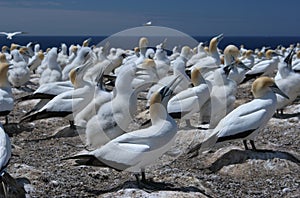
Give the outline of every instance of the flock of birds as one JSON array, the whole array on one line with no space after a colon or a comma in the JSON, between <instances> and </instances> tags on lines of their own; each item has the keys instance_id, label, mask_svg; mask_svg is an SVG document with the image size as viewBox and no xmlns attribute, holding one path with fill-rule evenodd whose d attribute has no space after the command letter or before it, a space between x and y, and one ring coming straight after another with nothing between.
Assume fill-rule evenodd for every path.
<instances>
[{"instance_id":1,"label":"flock of birds","mask_svg":"<svg viewBox=\"0 0 300 198\"><path fill-rule=\"evenodd\" d=\"M223 38L222 34L211 39L209 46L202 42L192 50L189 46L183 46L180 51L177 45L169 56L166 52L167 39L150 49L148 39L144 37L140 38L138 46L132 50L116 48L109 48L109 42L104 46L89 46L90 39L85 40L81 45L71 45L68 50L66 44L62 43L60 49L53 47L43 52L38 44L28 43L27 47L12 43L10 47L3 46L0 55L0 116L5 117L5 124L9 124L8 114L12 112L16 103L34 99L41 99L34 108L23 116L19 122L31 122L52 117L62 117L70 122L69 130L75 130L84 135L85 145L90 149L76 155L65 158L65 160L76 159L77 164L94 165L108 167L121 171L125 170L132 171L136 177L139 186L148 187L152 184L146 179L145 168L168 151L174 143L178 128L176 120L183 119L189 128L199 128L200 124L208 123L210 134L199 144L193 146L186 154L190 156L196 156L200 152L211 149L217 144L229 141L242 140L246 149L250 149L246 142L249 141L252 149L256 149L254 141L260 130L264 127L277 110L282 112L285 107L293 103L300 94L300 45L285 48L280 46L276 49L263 48L255 51L229 44L223 51L218 48L218 44ZM150 118L139 130L128 131L128 127L137 113L137 105L142 92L146 102L144 109L150 112ZM9 138L0 123L0 158L1 176L3 176L11 155L11 146ZM254 98L249 102L234 108L238 86L254 78L251 89ZM27 90L30 84L38 85L37 89L22 98L15 98L12 89ZM199 126L192 126L190 119L195 114L199 115Z\"/></svg>"}]
</instances>

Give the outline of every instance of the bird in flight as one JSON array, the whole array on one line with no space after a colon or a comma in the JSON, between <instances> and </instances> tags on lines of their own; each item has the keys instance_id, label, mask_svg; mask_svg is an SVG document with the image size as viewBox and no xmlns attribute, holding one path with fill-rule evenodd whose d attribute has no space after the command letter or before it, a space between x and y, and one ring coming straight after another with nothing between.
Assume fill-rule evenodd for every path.
<instances>
[{"instance_id":1,"label":"bird in flight","mask_svg":"<svg viewBox=\"0 0 300 198\"><path fill-rule=\"evenodd\" d=\"M14 36L18 34L23 34L26 32L17 31L19 32L0 32L0 34L6 35L7 37L7 39L11 40L13 36Z\"/></svg>"},{"instance_id":2,"label":"bird in flight","mask_svg":"<svg viewBox=\"0 0 300 198\"><path fill-rule=\"evenodd\" d=\"M151 23L153 22L149 21L146 23L142 25L147 26L151 26L153 24Z\"/></svg>"}]
</instances>

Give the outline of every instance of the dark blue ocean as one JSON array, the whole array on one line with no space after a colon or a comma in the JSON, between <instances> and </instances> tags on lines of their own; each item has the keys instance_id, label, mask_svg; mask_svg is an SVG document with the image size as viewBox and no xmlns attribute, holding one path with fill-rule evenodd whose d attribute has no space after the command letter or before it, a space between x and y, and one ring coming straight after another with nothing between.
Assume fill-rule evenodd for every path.
<instances>
[{"instance_id":1,"label":"dark blue ocean","mask_svg":"<svg viewBox=\"0 0 300 198\"><path fill-rule=\"evenodd\" d=\"M108 37L104 36L46 36L21 36L23 35L14 37L12 40L7 40L5 36L0 36L0 44L1 46L5 45L10 46L11 43L16 43L21 45L25 45L30 42L36 42L40 44L43 51L49 47L60 47L61 43L65 43L68 46L72 44L82 44L83 41L88 38L92 38L91 45L96 45ZM238 36L227 36L225 35L223 39L219 44L219 49L223 49L229 44L233 44L239 47L242 43L247 49L253 49L260 48L263 46L268 46L272 48L276 48L279 44L280 45L287 47L291 44L295 44L300 42L300 37L284 37L280 36L272 37L260 37ZM194 36L193 38L199 42L208 41L214 36ZM139 42L137 40L136 44ZM194 45L190 47L195 47Z\"/></svg>"}]
</instances>

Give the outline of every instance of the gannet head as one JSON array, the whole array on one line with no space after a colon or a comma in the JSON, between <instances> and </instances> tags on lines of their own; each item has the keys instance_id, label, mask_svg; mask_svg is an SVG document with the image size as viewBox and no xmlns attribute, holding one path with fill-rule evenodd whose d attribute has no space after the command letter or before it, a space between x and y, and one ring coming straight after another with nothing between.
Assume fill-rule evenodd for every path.
<instances>
[{"instance_id":1,"label":"gannet head","mask_svg":"<svg viewBox=\"0 0 300 198\"><path fill-rule=\"evenodd\" d=\"M234 45L228 45L224 50L224 56L229 55L227 56L232 56L233 58L237 58L240 54L240 52L238 48Z\"/></svg>"},{"instance_id":2,"label":"gannet head","mask_svg":"<svg viewBox=\"0 0 300 198\"><path fill-rule=\"evenodd\" d=\"M39 50L38 54L37 55L40 60L43 60L44 58L44 54L42 50Z\"/></svg>"},{"instance_id":3,"label":"gannet head","mask_svg":"<svg viewBox=\"0 0 300 198\"><path fill-rule=\"evenodd\" d=\"M4 45L3 47L2 45L2 52L6 52L8 49L8 47Z\"/></svg>"},{"instance_id":4,"label":"gannet head","mask_svg":"<svg viewBox=\"0 0 300 198\"><path fill-rule=\"evenodd\" d=\"M182 46L181 53L180 55L185 58L188 59L189 59L189 58L191 54L191 48L188 46L184 46L183 48Z\"/></svg>"},{"instance_id":5,"label":"gannet head","mask_svg":"<svg viewBox=\"0 0 300 198\"><path fill-rule=\"evenodd\" d=\"M85 40L84 39L82 46L84 47L88 47L92 39L93 38L89 38Z\"/></svg>"},{"instance_id":6,"label":"gannet head","mask_svg":"<svg viewBox=\"0 0 300 198\"><path fill-rule=\"evenodd\" d=\"M204 80L201 74L201 70L200 68L196 68L192 70L191 75L191 80L194 86L196 86L200 85L201 81Z\"/></svg>"},{"instance_id":7,"label":"gannet head","mask_svg":"<svg viewBox=\"0 0 300 198\"><path fill-rule=\"evenodd\" d=\"M297 51L296 56L299 60L300 58L300 51Z\"/></svg>"},{"instance_id":8,"label":"gannet head","mask_svg":"<svg viewBox=\"0 0 300 198\"><path fill-rule=\"evenodd\" d=\"M275 82L272 78L266 77L265 76L263 77L258 78L253 82L252 86L251 91L255 98L259 98L263 96L270 91L272 91L275 93L277 93L288 99L289 97L281 91L275 83Z\"/></svg>"},{"instance_id":9,"label":"gannet head","mask_svg":"<svg viewBox=\"0 0 300 198\"><path fill-rule=\"evenodd\" d=\"M139 47L140 49L145 48L149 47L148 46L148 39L146 37L142 37L141 39L140 37L139 43Z\"/></svg>"},{"instance_id":10,"label":"gannet head","mask_svg":"<svg viewBox=\"0 0 300 198\"><path fill-rule=\"evenodd\" d=\"M14 51L12 50L16 49L20 47L20 45L13 43L12 42L10 49L10 51Z\"/></svg>"},{"instance_id":11,"label":"gannet head","mask_svg":"<svg viewBox=\"0 0 300 198\"><path fill-rule=\"evenodd\" d=\"M253 50L247 50L245 54L245 57L248 58L253 54Z\"/></svg>"},{"instance_id":12,"label":"gannet head","mask_svg":"<svg viewBox=\"0 0 300 198\"><path fill-rule=\"evenodd\" d=\"M219 42L223 39L223 34L221 34L211 39L209 47L209 51L210 53L218 51L217 50L217 46Z\"/></svg>"},{"instance_id":13,"label":"gannet head","mask_svg":"<svg viewBox=\"0 0 300 198\"><path fill-rule=\"evenodd\" d=\"M171 97L173 93L173 92L178 84L179 84L182 79L182 78L179 74L177 77L172 80L169 84L161 88L156 92L153 94L150 100L150 106L156 103L160 103L161 104L165 107L167 106L167 103Z\"/></svg>"},{"instance_id":14,"label":"gannet head","mask_svg":"<svg viewBox=\"0 0 300 198\"><path fill-rule=\"evenodd\" d=\"M272 57L279 56L283 56L280 54L276 53L276 51L270 49L266 51L266 58L271 59Z\"/></svg>"}]
</instances>

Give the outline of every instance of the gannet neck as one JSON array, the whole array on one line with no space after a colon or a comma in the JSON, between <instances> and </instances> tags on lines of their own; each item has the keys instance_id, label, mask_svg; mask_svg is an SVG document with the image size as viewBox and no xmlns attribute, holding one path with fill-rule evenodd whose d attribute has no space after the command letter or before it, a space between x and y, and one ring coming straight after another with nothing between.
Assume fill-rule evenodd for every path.
<instances>
[{"instance_id":1,"label":"gannet neck","mask_svg":"<svg viewBox=\"0 0 300 198\"><path fill-rule=\"evenodd\" d=\"M271 95L275 95L271 89L270 90L270 86L274 85L275 84L274 80L268 77L260 77L253 82L252 86L251 91L255 98L260 98L265 97Z\"/></svg>"},{"instance_id":2,"label":"gannet neck","mask_svg":"<svg viewBox=\"0 0 300 198\"><path fill-rule=\"evenodd\" d=\"M7 63L1 63L0 66L0 86L1 88L5 88L9 86L10 86L8 79L7 73L9 68L9 65L11 64Z\"/></svg>"},{"instance_id":3,"label":"gannet neck","mask_svg":"<svg viewBox=\"0 0 300 198\"><path fill-rule=\"evenodd\" d=\"M197 68L193 70L191 74L191 80L194 86L197 86L205 82L205 80L201 74L200 69L201 68Z\"/></svg>"},{"instance_id":4,"label":"gannet neck","mask_svg":"<svg viewBox=\"0 0 300 198\"><path fill-rule=\"evenodd\" d=\"M0 63L6 63L7 62L6 55L2 53L0 53Z\"/></svg>"},{"instance_id":5,"label":"gannet neck","mask_svg":"<svg viewBox=\"0 0 300 198\"><path fill-rule=\"evenodd\" d=\"M224 64L227 65L231 64L240 54L239 53L239 49L234 45L228 45L224 50Z\"/></svg>"}]
</instances>

